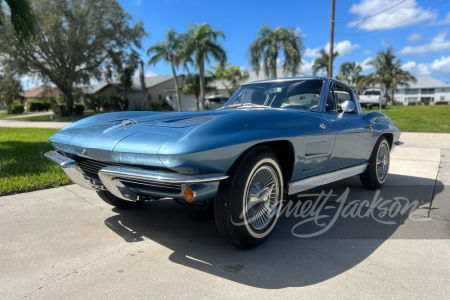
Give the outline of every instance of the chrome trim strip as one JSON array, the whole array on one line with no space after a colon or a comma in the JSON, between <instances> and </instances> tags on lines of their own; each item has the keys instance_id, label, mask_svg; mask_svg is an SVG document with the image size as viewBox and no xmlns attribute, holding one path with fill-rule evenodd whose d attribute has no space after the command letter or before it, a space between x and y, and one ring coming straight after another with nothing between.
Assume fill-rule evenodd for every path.
<instances>
[{"instance_id":1,"label":"chrome trim strip","mask_svg":"<svg viewBox=\"0 0 450 300\"><path fill-rule=\"evenodd\" d=\"M403 145L405 143L401 141L398 141L393 143L397 146Z\"/></svg>"},{"instance_id":2,"label":"chrome trim strip","mask_svg":"<svg viewBox=\"0 0 450 300\"><path fill-rule=\"evenodd\" d=\"M108 166L108 167L103 168L99 171L99 175L101 174L116 177L121 177L137 179L142 180L153 181L165 183L178 183L182 184L197 183L217 181L223 180L228 178L228 175L220 174L208 174L190 175L186 175L175 173L166 173L159 171L153 171L145 170L129 167Z\"/></svg>"},{"instance_id":3,"label":"chrome trim strip","mask_svg":"<svg viewBox=\"0 0 450 300\"><path fill-rule=\"evenodd\" d=\"M95 190L99 190L104 189L103 185L99 182L91 179L85 175L85 174L77 164L75 161L61 154L56 151L51 151L44 154L45 157L61 166L63 170L70 179L75 183L85 188Z\"/></svg>"},{"instance_id":4,"label":"chrome trim strip","mask_svg":"<svg viewBox=\"0 0 450 300\"><path fill-rule=\"evenodd\" d=\"M329 173L295 181L289 183L289 189L288 194L290 195L294 194L323 185L363 173L367 169L368 164L363 164L365 165L360 165L336 171Z\"/></svg>"}]
</instances>

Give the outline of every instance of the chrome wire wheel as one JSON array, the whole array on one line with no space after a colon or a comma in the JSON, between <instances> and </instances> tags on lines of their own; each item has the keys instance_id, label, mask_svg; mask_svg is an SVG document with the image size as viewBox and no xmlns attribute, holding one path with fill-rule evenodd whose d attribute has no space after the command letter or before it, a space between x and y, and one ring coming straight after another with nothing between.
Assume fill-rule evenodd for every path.
<instances>
[{"instance_id":1,"label":"chrome wire wheel","mask_svg":"<svg viewBox=\"0 0 450 300\"><path fill-rule=\"evenodd\" d=\"M260 167L253 173L251 178L247 187L245 199L246 199L245 208L246 220L251 227L256 230L262 230L270 224L276 214L278 206L278 200L280 191L279 180L277 174L274 169L267 165L264 165Z\"/></svg>"},{"instance_id":2,"label":"chrome wire wheel","mask_svg":"<svg viewBox=\"0 0 450 300\"><path fill-rule=\"evenodd\" d=\"M389 162L389 152L388 147L386 143L382 143L378 149L376 165L376 170L378 178L381 182L385 180L386 177L388 172Z\"/></svg>"}]
</instances>

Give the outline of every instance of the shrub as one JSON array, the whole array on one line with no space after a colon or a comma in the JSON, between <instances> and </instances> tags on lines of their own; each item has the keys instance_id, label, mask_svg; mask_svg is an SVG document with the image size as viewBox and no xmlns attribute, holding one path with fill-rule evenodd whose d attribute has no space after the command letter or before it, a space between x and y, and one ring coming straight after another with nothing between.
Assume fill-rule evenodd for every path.
<instances>
[{"instance_id":1,"label":"shrub","mask_svg":"<svg viewBox=\"0 0 450 300\"><path fill-rule=\"evenodd\" d=\"M162 109L160 108L162 108L160 103L155 101L151 101L149 102L150 110L153 111L158 111Z\"/></svg>"},{"instance_id":2,"label":"shrub","mask_svg":"<svg viewBox=\"0 0 450 300\"><path fill-rule=\"evenodd\" d=\"M24 105L22 104L12 104L11 107L11 113L14 114L22 114L24 111Z\"/></svg>"},{"instance_id":3,"label":"shrub","mask_svg":"<svg viewBox=\"0 0 450 300\"><path fill-rule=\"evenodd\" d=\"M43 101L44 110L47 111L50 109L51 109L52 105L49 101Z\"/></svg>"},{"instance_id":4,"label":"shrub","mask_svg":"<svg viewBox=\"0 0 450 300\"><path fill-rule=\"evenodd\" d=\"M27 103L28 107L27 106L28 111L32 112L39 111L44 111L44 106L43 101L30 101Z\"/></svg>"},{"instance_id":5,"label":"shrub","mask_svg":"<svg viewBox=\"0 0 450 300\"><path fill-rule=\"evenodd\" d=\"M415 102L408 102L408 106L414 106L418 104Z\"/></svg>"},{"instance_id":6,"label":"shrub","mask_svg":"<svg viewBox=\"0 0 450 300\"><path fill-rule=\"evenodd\" d=\"M435 102L435 105L449 105L449 102L447 101L439 101Z\"/></svg>"},{"instance_id":7,"label":"shrub","mask_svg":"<svg viewBox=\"0 0 450 300\"><path fill-rule=\"evenodd\" d=\"M172 111L174 110L172 106L166 101L163 101L161 108L162 106L162 110L167 111Z\"/></svg>"},{"instance_id":8,"label":"shrub","mask_svg":"<svg viewBox=\"0 0 450 300\"><path fill-rule=\"evenodd\" d=\"M82 115L85 109L84 105L79 103L76 103L74 106L74 111L75 115Z\"/></svg>"}]
</instances>

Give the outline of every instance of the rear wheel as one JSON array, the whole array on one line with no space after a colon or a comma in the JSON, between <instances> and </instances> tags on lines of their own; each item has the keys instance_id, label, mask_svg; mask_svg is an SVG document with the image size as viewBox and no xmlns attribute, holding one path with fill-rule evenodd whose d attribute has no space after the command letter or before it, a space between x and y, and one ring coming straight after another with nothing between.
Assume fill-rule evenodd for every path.
<instances>
[{"instance_id":1,"label":"rear wheel","mask_svg":"<svg viewBox=\"0 0 450 300\"><path fill-rule=\"evenodd\" d=\"M385 182L387 178L389 168L390 152L390 148L386 138L382 135L376 143L371 155L368 166L364 173L360 174L360 179L362 183L365 188L374 190L380 188Z\"/></svg>"},{"instance_id":2,"label":"rear wheel","mask_svg":"<svg viewBox=\"0 0 450 300\"><path fill-rule=\"evenodd\" d=\"M250 151L242 158L237 163L229 172L230 177L226 180L220 183L219 189L215 199L214 208L215 220L220 233L228 243L243 249L250 249L259 245L265 241L275 226L277 221L283 193L283 181L281 169L277 158L271 149L267 147L259 147Z\"/></svg>"},{"instance_id":3,"label":"rear wheel","mask_svg":"<svg viewBox=\"0 0 450 300\"><path fill-rule=\"evenodd\" d=\"M108 204L116 207L123 208L135 207L143 203L144 201L133 202L121 199L117 197L110 192L105 190L101 190L103 191L97 191L97 193L102 200Z\"/></svg>"}]
</instances>

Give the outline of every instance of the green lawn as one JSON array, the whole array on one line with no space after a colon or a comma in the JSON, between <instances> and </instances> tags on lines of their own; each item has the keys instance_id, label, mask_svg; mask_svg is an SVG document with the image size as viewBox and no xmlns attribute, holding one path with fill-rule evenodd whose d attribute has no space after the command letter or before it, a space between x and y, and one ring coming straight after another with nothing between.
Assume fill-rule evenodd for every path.
<instances>
[{"instance_id":1,"label":"green lawn","mask_svg":"<svg viewBox=\"0 0 450 300\"><path fill-rule=\"evenodd\" d=\"M44 153L53 149L47 139L59 130L55 129L13 128L0 128L0 196L17 193L49 188L67 184L71 182L59 166L53 163L44 157Z\"/></svg>"},{"instance_id":2,"label":"green lawn","mask_svg":"<svg viewBox=\"0 0 450 300\"><path fill-rule=\"evenodd\" d=\"M382 109L382 112L390 117L401 131L410 132L427 132L450 133L450 105L435 105L431 106L397 106L387 107L386 109ZM372 110L363 109L364 112L376 111L378 110L373 108Z\"/></svg>"}]
</instances>

